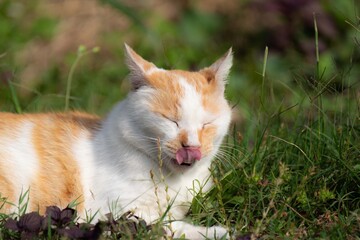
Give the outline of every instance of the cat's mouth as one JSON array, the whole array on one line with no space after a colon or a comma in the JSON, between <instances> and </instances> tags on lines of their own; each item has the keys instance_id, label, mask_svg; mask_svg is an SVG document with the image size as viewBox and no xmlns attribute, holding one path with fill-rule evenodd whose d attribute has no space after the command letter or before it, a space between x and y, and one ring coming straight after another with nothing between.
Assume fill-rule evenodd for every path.
<instances>
[{"instance_id":1,"label":"cat's mouth","mask_svg":"<svg viewBox=\"0 0 360 240\"><path fill-rule=\"evenodd\" d=\"M175 157L173 160L174 163L178 165L183 166L189 167L193 165L195 162L200 160L202 156L201 152L199 148L189 147L183 147L185 148L180 148L176 153Z\"/></svg>"},{"instance_id":2,"label":"cat's mouth","mask_svg":"<svg viewBox=\"0 0 360 240\"><path fill-rule=\"evenodd\" d=\"M195 160L189 161L185 161L181 163L179 163L177 159L173 158L172 161L175 165L177 165L187 167L191 167L195 162Z\"/></svg>"},{"instance_id":3,"label":"cat's mouth","mask_svg":"<svg viewBox=\"0 0 360 240\"><path fill-rule=\"evenodd\" d=\"M191 163L183 163L179 165L183 166L192 166L193 162Z\"/></svg>"}]
</instances>

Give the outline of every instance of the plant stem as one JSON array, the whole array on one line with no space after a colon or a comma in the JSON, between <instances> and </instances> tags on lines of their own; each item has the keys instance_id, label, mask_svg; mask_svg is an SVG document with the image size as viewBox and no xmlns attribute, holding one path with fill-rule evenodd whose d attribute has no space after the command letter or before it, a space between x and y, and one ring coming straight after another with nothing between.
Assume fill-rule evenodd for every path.
<instances>
[{"instance_id":1,"label":"plant stem","mask_svg":"<svg viewBox=\"0 0 360 240\"><path fill-rule=\"evenodd\" d=\"M263 62L262 77L262 82L261 97L263 101L264 93L264 88L266 73L267 62L268 54L268 48L266 45L265 49Z\"/></svg>"},{"instance_id":2,"label":"plant stem","mask_svg":"<svg viewBox=\"0 0 360 240\"><path fill-rule=\"evenodd\" d=\"M68 76L66 89L65 102L65 111L68 111L69 107L70 94L71 90L72 81L75 69L83 54L78 52L77 56L73 64L72 65Z\"/></svg>"}]
</instances>

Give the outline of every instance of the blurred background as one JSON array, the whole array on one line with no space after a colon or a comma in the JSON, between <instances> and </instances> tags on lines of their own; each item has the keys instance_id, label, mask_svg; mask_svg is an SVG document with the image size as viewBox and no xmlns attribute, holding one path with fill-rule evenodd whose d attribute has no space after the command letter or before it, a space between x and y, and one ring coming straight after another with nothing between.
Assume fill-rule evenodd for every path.
<instances>
[{"instance_id":1,"label":"blurred background","mask_svg":"<svg viewBox=\"0 0 360 240\"><path fill-rule=\"evenodd\" d=\"M196 70L210 65L233 46L234 62L225 93L233 106L234 125L219 157L215 175L221 176L222 185L203 198L211 201L193 201L192 214L208 225L207 217L218 216L219 222L236 220L235 228L242 232L269 233L268 239L304 239L308 238L323 239L351 239L359 233L359 209L360 88L360 0L120 0L0 0L0 111L22 112L61 111L66 109L67 89L70 89L70 109L81 110L105 116L114 104L125 97L130 88L127 80L128 70L124 62L123 46L125 42L145 58L160 67ZM266 205L269 216L263 214Z\"/></svg>"},{"instance_id":2,"label":"blurred background","mask_svg":"<svg viewBox=\"0 0 360 240\"><path fill-rule=\"evenodd\" d=\"M115 102L123 98L130 88L126 78L128 71L123 60L123 43L127 43L145 58L164 68L177 68L195 70L209 65L231 47L236 53L227 91L228 97L237 108L236 120L241 122L267 103L275 109L290 109L306 99L310 102L320 94L326 96L323 104L328 104L329 110L342 108L345 103L340 100L333 102L334 98L351 89L359 89L360 76L359 51L360 32L359 5L357 0L211 0L204 1L120 0L0 0L0 111L16 111L17 103L23 112L64 110L66 87L73 66L70 107L104 115ZM264 53L267 45L269 52L266 62L266 77L262 76L264 64ZM317 24L318 40L316 45L315 37L314 18ZM316 67L316 46L319 50L319 68ZM359 90L354 90L351 98L359 98ZM78 46L82 46L81 59L74 65L79 57Z\"/></svg>"}]
</instances>

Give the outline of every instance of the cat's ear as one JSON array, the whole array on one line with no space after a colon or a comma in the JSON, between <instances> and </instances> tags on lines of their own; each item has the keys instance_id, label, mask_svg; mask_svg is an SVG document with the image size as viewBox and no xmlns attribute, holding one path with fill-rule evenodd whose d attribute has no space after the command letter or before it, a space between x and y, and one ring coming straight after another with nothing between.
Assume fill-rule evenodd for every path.
<instances>
[{"instance_id":1,"label":"cat's ear","mask_svg":"<svg viewBox=\"0 0 360 240\"><path fill-rule=\"evenodd\" d=\"M125 53L126 63L131 73L130 75L130 79L133 89L137 89L141 87L142 86L147 85L146 74L148 72L156 67L154 64L144 59L139 55L130 47L125 43L124 45L125 51Z\"/></svg>"},{"instance_id":2,"label":"cat's ear","mask_svg":"<svg viewBox=\"0 0 360 240\"><path fill-rule=\"evenodd\" d=\"M230 69L232 66L233 56L233 52L231 47L224 55L210 66L200 71L200 72L204 74L207 79L209 83L213 81L215 81L219 87L220 87L223 91L225 86L228 75L229 75Z\"/></svg>"}]
</instances>

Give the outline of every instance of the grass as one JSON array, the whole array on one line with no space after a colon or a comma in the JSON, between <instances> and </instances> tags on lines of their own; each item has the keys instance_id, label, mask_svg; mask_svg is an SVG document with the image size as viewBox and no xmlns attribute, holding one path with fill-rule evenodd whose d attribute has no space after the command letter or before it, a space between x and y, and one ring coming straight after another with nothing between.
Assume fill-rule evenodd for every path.
<instances>
[{"instance_id":1,"label":"grass","mask_svg":"<svg viewBox=\"0 0 360 240\"><path fill-rule=\"evenodd\" d=\"M360 239L360 124L359 83L339 93L330 94L333 75L328 79L322 78L324 69L320 69L318 47L316 52L317 59L313 77L314 82L310 84L302 79L295 79L301 83L301 88L291 90L290 94L299 101L284 107L284 98L277 99L271 80L266 78L265 73L269 49L265 49L260 96L253 96L261 102L239 129L235 127L231 135L223 147L219 158L214 165L213 173L215 185L208 194L200 194L193 200L191 216L200 223L214 224L218 222L226 225L243 237L267 239ZM342 84L347 85L348 76L342 75ZM340 103L341 107L333 107Z\"/></svg>"},{"instance_id":2,"label":"grass","mask_svg":"<svg viewBox=\"0 0 360 240\"><path fill-rule=\"evenodd\" d=\"M202 196L196 202L208 202L212 204L203 206L193 214L198 215L207 212L213 212L220 220L226 215L225 221L235 225L236 229L245 235L249 233L266 238L311 238L348 239L359 234L360 183L359 178L359 128L352 126L336 125L325 119L324 128L318 132L318 120L311 123L295 125L290 128L273 122L261 130L252 149L240 147L240 143L234 143L237 148L230 153L228 158L219 162L214 174L218 179L220 187L215 187L209 195ZM221 211L216 211L217 208L226 209ZM211 201L218 198L222 201Z\"/></svg>"}]
</instances>

